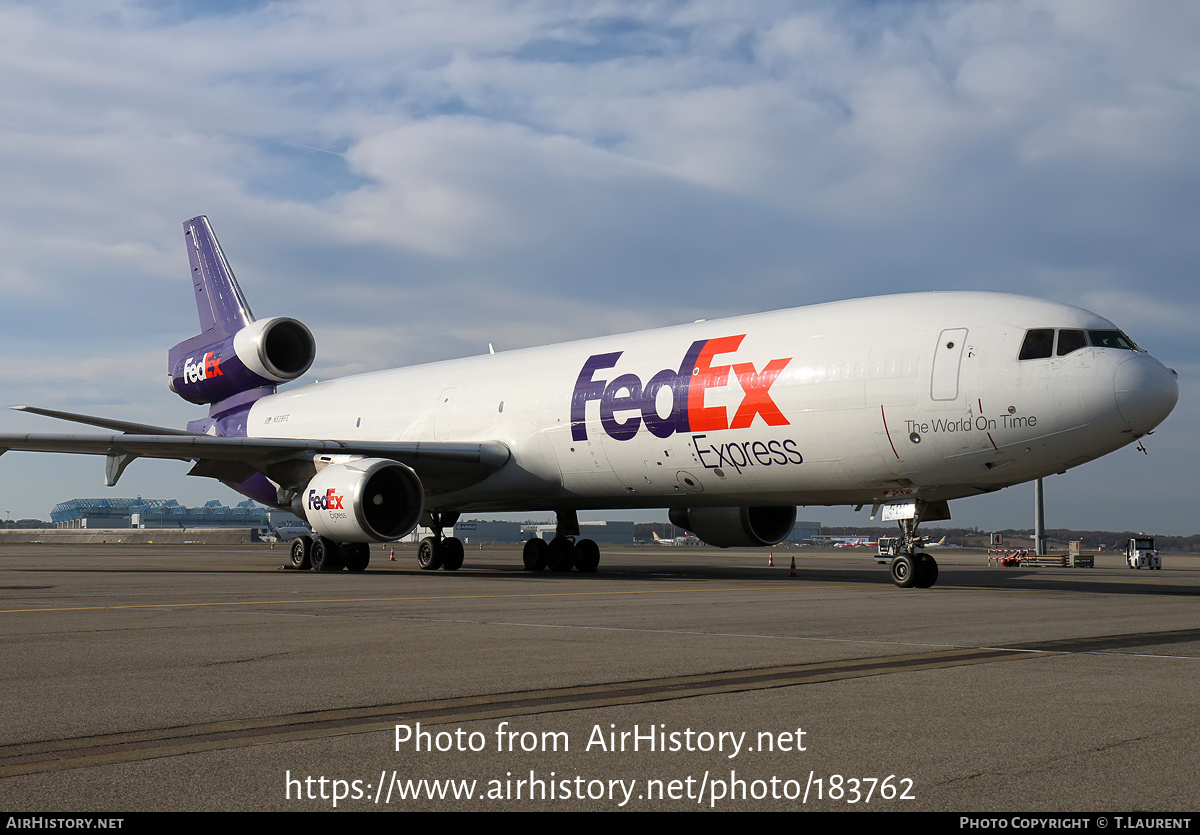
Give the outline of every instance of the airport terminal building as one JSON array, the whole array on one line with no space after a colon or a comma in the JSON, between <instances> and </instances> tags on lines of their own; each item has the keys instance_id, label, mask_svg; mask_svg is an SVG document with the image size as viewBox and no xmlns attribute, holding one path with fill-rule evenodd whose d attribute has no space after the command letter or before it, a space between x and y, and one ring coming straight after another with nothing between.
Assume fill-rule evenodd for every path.
<instances>
[{"instance_id":1,"label":"airport terminal building","mask_svg":"<svg viewBox=\"0 0 1200 835\"><path fill-rule=\"evenodd\" d=\"M80 498L59 503L51 511L52 526L61 529L166 529L185 530L211 528L237 528L266 530L278 533L284 539L288 532L277 532L279 528L307 530L307 523L289 512L274 509L247 499L230 508L217 500L208 501L202 507L188 507L173 499L149 499L138 498ZM458 520L450 534L471 545L521 543L534 536L549 540L556 536L555 524L474 519ZM579 537L591 539L599 544L630 545L638 541L633 521L582 521ZM820 522L797 522L787 542L809 542L820 535ZM419 526L401 540L415 543L432 532Z\"/></svg>"},{"instance_id":2,"label":"airport terminal building","mask_svg":"<svg viewBox=\"0 0 1200 835\"><path fill-rule=\"evenodd\" d=\"M201 507L189 508L174 499L146 499L139 497L106 499L96 498L74 499L57 504L51 511L51 519L55 528L70 529L87 529L91 528L114 529L268 528L304 524L291 513L280 511L246 500L233 507L224 506L219 500L209 501Z\"/></svg>"}]
</instances>

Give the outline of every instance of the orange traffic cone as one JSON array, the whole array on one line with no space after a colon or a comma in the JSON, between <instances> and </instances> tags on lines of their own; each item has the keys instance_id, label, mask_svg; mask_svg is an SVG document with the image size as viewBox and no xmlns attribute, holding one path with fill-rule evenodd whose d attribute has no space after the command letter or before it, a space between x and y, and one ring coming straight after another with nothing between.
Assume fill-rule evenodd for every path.
<instances>
[{"instance_id":1,"label":"orange traffic cone","mask_svg":"<svg viewBox=\"0 0 1200 835\"><path fill-rule=\"evenodd\" d=\"M390 557L390 561L396 561L394 545L391 549Z\"/></svg>"},{"instance_id":2,"label":"orange traffic cone","mask_svg":"<svg viewBox=\"0 0 1200 835\"><path fill-rule=\"evenodd\" d=\"M794 577L798 576L796 572L795 560L793 555L791 562L791 568L789 576Z\"/></svg>"},{"instance_id":3,"label":"orange traffic cone","mask_svg":"<svg viewBox=\"0 0 1200 835\"><path fill-rule=\"evenodd\" d=\"M773 552L769 553L768 567L772 567L774 566L773 561Z\"/></svg>"}]
</instances>

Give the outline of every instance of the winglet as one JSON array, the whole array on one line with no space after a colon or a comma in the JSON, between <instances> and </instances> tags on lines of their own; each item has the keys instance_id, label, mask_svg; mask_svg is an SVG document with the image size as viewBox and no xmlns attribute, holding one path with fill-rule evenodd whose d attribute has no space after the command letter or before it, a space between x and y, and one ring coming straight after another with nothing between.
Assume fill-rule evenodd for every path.
<instances>
[{"instance_id":1,"label":"winglet","mask_svg":"<svg viewBox=\"0 0 1200 835\"><path fill-rule=\"evenodd\" d=\"M255 320L206 216L201 215L184 222L185 235L202 335L209 339L231 336Z\"/></svg>"}]
</instances>

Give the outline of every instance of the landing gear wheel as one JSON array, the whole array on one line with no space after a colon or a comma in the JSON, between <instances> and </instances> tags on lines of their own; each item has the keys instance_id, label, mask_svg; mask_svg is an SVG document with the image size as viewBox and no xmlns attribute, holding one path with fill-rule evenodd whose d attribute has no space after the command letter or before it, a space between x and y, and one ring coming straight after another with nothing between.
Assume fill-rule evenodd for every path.
<instances>
[{"instance_id":1,"label":"landing gear wheel","mask_svg":"<svg viewBox=\"0 0 1200 835\"><path fill-rule=\"evenodd\" d=\"M291 547L291 555L290 560L292 568L298 570L309 570L311 566L310 554L312 542L312 538L306 535L301 535L294 540Z\"/></svg>"},{"instance_id":2,"label":"landing gear wheel","mask_svg":"<svg viewBox=\"0 0 1200 835\"><path fill-rule=\"evenodd\" d=\"M441 544L443 553L442 564L442 569L446 571L456 571L461 567L464 561L464 548L463 543L459 539L451 537L443 540Z\"/></svg>"},{"instance_id":3,"label":"landing gear wheel","mask_svg":"<svg viewBox=\"0 0 1200 835\"><path fill-rule=\"evenodd\" d=\"M538 537L526 541L523 550L523 563L525 571L540 571L546 568L548 544L542 538Z\"/></svg>"},{"instance_id":4,"label":"landing gear wheel","mask_svg":"<svg viewBox=\"0 0 1200 835\"><path fill-rule=\"evenodd\" d=\"M341 548L341 555L347 569L352 572L361 572L367 568L370 558L370 546L366 543L342 543Z\"/></svg>"},{"instance_id":5,"label":"landing gear wheel","mask_svg":"<svg viewBox=\"0 0 1200 835\"><path fill-rule=\"evenodd\" d=\"M577 559L576 566L580 572L589 573L594 573L597 571L600 559L600 551L598 545L593 541L589 539L581 539L576 544Z\"/></svg>"},{"instance_id":6,"label":"landing gear wheel","mask_svg":"<svg viewBox=\"0 0 1200 835\"><path fill-rule=\"evenodd\" d=\"M443 549L440 542L434 537L426 537L419 543L417 555L418 564L422 570L434 571L441 567L443 560Z\"/></svg>"},{"instance_id":7,"label":"landing gear wheel","mask_svg":"<svg viewBox=\"0 0 1200 835\"><path fill-rule=\"evenodd\" d=\"M930 588L936 583L938 576L938 565L932 556L923 552L915 555L915 566L916 579L913 585L918 588Z\"/></svg>"},{"instance_id":8,"label":"landing gear wheel","mask_svg":"<svg viewBox=\"0 0 1200 835\"><path fill-rule=\"evenodd\" d=\"M338 553L339 549L337 543L325 537L321 536L314 539L310 549L310 559L313 570L323 572L339 571L342 567Z\"/></svg>"},{"instance_id":9,"label":"landing gear wheel","mask_svg":"<svg viewBox=\"0 0 1200 835\"><path fill-rule=\"evenodd\" d=\"M903 553L896 556L891 563L891 575L895 585L902 588L909 588L914 586L916 577L916 573L912 557Z\"/></svg>"},{"instance_id":10,"label":"landing gear wheel","mask_svg":"<svg viewBox=\"0 0 1200 835\"><path fill-rule=\"evenodd\" d=\"M576 549L574 543L566 537L555 537L548 545L547 560L550 570L557 572L567 572L574 568L576 561Z\"/></svg>"}]
</instances>

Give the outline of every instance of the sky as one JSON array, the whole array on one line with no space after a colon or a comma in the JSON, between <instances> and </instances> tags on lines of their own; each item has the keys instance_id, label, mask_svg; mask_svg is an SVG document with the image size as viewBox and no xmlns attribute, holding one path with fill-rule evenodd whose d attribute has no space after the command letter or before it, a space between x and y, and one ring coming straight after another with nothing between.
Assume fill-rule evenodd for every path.
<instances>
[{"instance_id":1,"label":"sky","mask_svg":"<svg viewBox=\"0 0 1200 835\"><path fill-rule=\"evenodd\" d=\"M418 2L211 2L96 0L0 2L0 405L30 404L176 427L205 414L166 390L166 349L198 331L180 223L207 214L257 316L296 316L315 332L319 357L304 381L499 350L840 299L920 290L995 289L1075 304L1105 316L1180 375L1180 405L1139 451L1130 447L1045 482L1048 526L1189 534L1200 531L1190 499L1200 454L1194 431L1200 406L1200 282L1200 4L1070 0L979 2ZM234 503L241 497L211 480L185 477L186 463L137 460L114 489L104 487L102 457L6 453L0 460L0 514L47 519L54 503L74 497L135 496ZM1032 486L953 503L954 524L994 529L1032 526ZM68 424L2 409L0 433L74 431ZM799 517L837 525L867 522L867 512L804 507Z\"/></svg>"}]
</instances>

